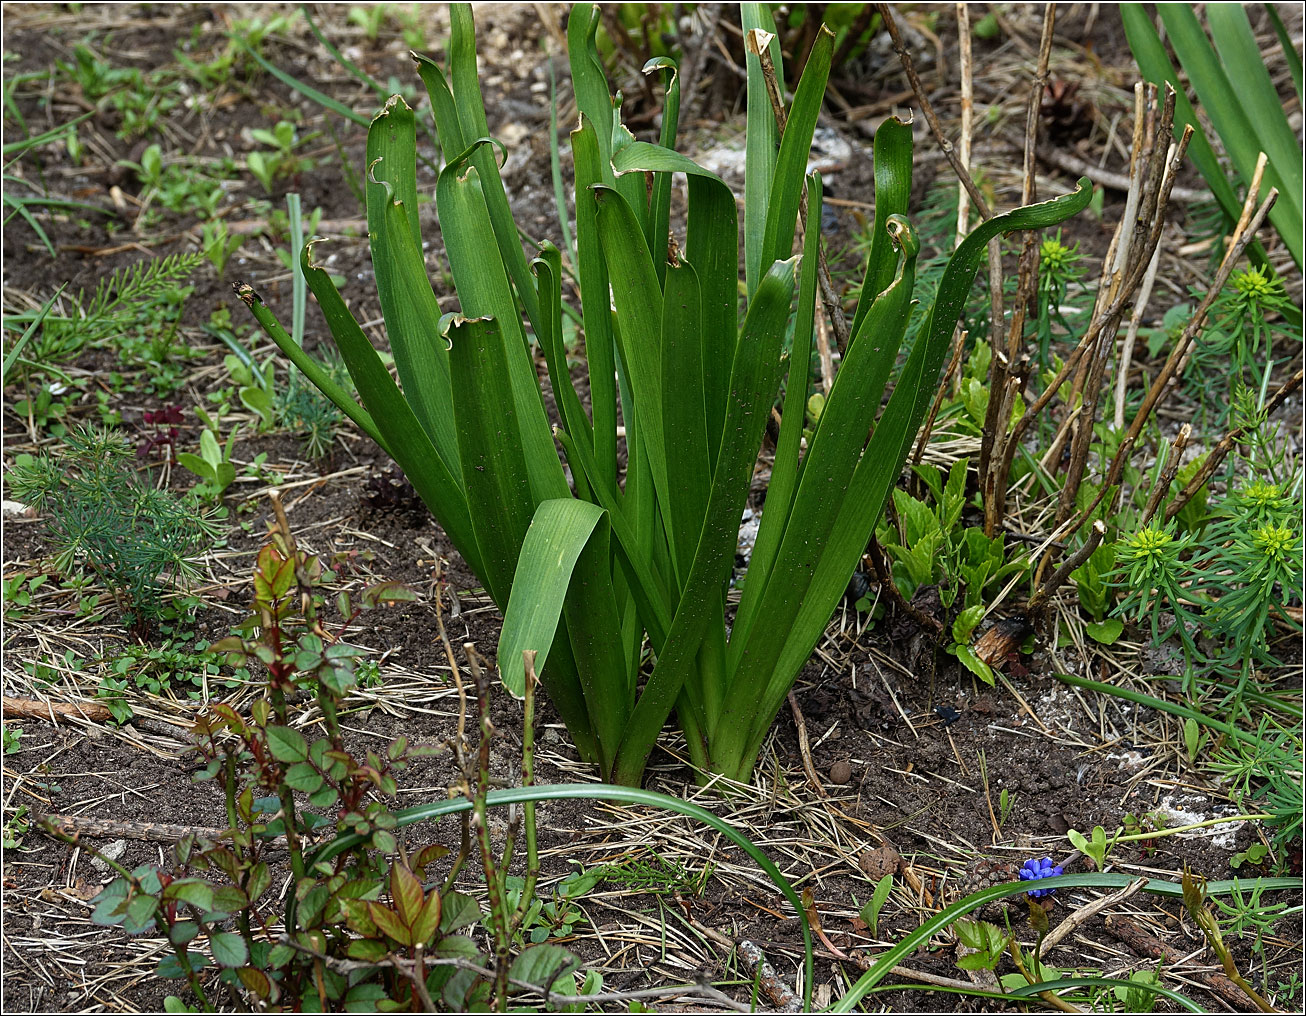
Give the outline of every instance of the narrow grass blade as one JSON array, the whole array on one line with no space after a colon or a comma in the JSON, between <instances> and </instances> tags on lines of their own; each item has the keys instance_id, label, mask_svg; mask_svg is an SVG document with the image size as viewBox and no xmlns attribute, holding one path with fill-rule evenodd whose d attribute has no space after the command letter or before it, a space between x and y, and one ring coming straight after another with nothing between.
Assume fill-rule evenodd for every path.
<instances>
[{"instance_id":1,"label":"narrow grass blade","mask_svg":"<svg viewBox=\"0 0 1306 1016\"><path fill-rule=\"evenodd\" d=\"M39 310L4 358L0 378L7 383L11 368L18 360L23 349L40 326L56 301L70 283L64 281L54 293Z\"/></svg>"},{"instance_id":2,"label":"narrow grass blade","mask_svg":"<svg viewBox=\"0 0 1306 1016\"><path fill-rule=\"evenodd\" d=\"M717 831L747 854L770 878L794 910L803 933L804 945L804 1011L810 1010L814 970L813 950L810 926L800 899L790 883L765 853L731 824L696 804L663 794L639 788L600 783L543 785L492 790L485 796L488 806L496 806L555 800L607 800L658 808L690 817ZM469 798L462 797L449 800L431 802L395 812L396 823L399 828L471 810L474 804ZM327 862L362 843L365 836L358 834L340 836L315 850L304 861L307 870L320 863ZM294 894L290 894L285 925L294 928Z\"/></svg>"},{"instance_id":3,"label":"narrow grass blade","mask_svg":"<svg viewBox=\"0 0 1306 1016\"><path fill-rule=\"evenodd\" d=\"M570 224L570 216L565 196L561 170L556 79L556 70L554 61L551 56L548 63L549 73L550 149L550 169L554 192L555 206L563 239L563 247L568 253L572 264L576 264L577 252Z\"/></svg>"},{"instance_id":4,"label":"narrow grass blade","mask_svg":"<svg viewBox=\"0 0 1306 1016\"><path fill-rule=\"evenodd\" d=\"M870 989L890 975L893 967L954 921L966 916L991 901L1028 892L1028 883L1017 882L991 887L966 896L932 916L885 951L878 954L873 964L837 1002L825 1011L834 1013L853 1012ZM1039 889L1078 888L1124 889L1134 881L1134 876L1110 873L1089 873L1057 876L1039 881ZM1150 878L1141 891L1173 899L1182 899L1183 891L1180 885ZM1243 881L1243 890L1258 885L1263 889L1301 889L1301 880L1285 878L1267 878ZM1207 882L1206 893L1213 895L1226 894L1234 888L1235 882Z\"/></svg>"},{"instance_id":5,"label":"narrow grass blade","mask_svg":"<svg viewBox=\"0 0 1306 1016\"><path fill-rule=\"evenodd\" d=\"M1131 992L1138 991L1167 998L1181 1008L1191 1012L1204 1013L1208 1011L1179 992L1162 985L1117 978L1099 977L1066 977L1045 981L1010 989L1008 995L1027 998L1046 991L1057 992L1092 987L1121 988Z\"/></svg>"},{"instance_id":6,"label":"narrow grass blade","mask_svg":"<svg viewBox=\"0 0 1306 1016\"><path fill-rule=\"evenodd\" d=\"M301 253L304 247L302 214L299 195L296 191L286 194L287 209L290 237L292 284L292 326L291 335L295 343L302 346L306 321L307 293L303 274L299 267Z\"/></svg>"},{"instance_id":7,"label":"narrow grass blade","mask_svg":"<svg viewBox=\"0 0 1306 1016\"><path fill-rule=\"evenodd\" d=\"M1294 46L1283 21L1278 11L1273 3L1264 3L1264 7L1272 24L1285 56L1293 81L1295 90L1300 104L1303 94L1303 77L1302 58Z\"/></svg>"},{"instance_id":8,"label":"narrow grass blade","mask_svg":"<svg viewBox=\"0 0 1306 1016\"><path fill-rule=\"evenodd\" d=\"M364 128L368 127L370 122L367 117L352 110L328 95L302 82L269 62L243 39L235 34L230 37L262 68L295 91L323 107Z\"/></svg>"}]
</instances>

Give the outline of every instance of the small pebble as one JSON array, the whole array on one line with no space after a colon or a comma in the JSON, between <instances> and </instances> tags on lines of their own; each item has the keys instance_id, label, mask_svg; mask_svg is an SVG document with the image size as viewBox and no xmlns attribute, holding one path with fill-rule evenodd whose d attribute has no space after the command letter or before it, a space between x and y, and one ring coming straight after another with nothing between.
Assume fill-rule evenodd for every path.
<instances>
[{"instance_id":1,"label":"small pebble","mask_svg":"<svg viewBox=\"0 0 1306 1016\"><path fill-rule=\"evenodd\" d=\"M850 764L846 761L841 760L835 763L831 768L829 774L830 782L835 785L845 785L849 783L852 776L852 772Z\"/></svg>"},{"instance_id":2,"label":"small pebble","mask_svg":"<svg viewBox=\"0 0 1306 1016\"><path fill-rule=\"evenodd\" d=\"M126 851L127 844L125 840L118 839L100 848L99 854L104 856L93 856L90 863L92 867L101 872L107 872L111 869L105 858L114 861L119 860Z\"/></svg>"}]
</instances>

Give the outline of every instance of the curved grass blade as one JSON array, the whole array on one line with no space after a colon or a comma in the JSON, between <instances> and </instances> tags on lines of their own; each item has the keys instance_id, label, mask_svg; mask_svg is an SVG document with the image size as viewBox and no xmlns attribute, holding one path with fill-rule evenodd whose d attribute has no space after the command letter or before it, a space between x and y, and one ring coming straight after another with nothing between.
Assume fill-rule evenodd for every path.
<instances>
[{"instance_id":1,"label":"curved grass blade","mask_svg":"<svg viewBox=\"0 0 1306 1016\"><path fill-rule=\"evenodd\" d=\"M655 174L650 203L650 245L655 269L660 283L664 282L669 244L671 173ZM674 149L679 117L680 97L680 82L677 64L670 57L657 57L648 61L641 70L647 75L664 69L670 73L665 88L660 144L663 148Z\"/></svg>"},{"instance_id":2,"label":"curved grass blade","mask_svg":"<svg viewBox=\"0 0 1306 1016\"><path fill-rule=\"evenodd\" d=\"M745 852L770 878L794 909L803 932L804 946L804 1010L810 1010L810 995L814 979L814 959L810 926L800 899L790 883L765 853L729 823L698 805L659 793L639 788L600 784L543 785L492 790L486 796L486 805L495 806L554 800L608 800L659 808L690 817L717 831ZM395 812L396 825L401 827L471 810L474 803L466 797L420 805ZM364 836L357 834L341 836L317 849L306 858L305 867L309 869L363 843ZM290 894L287 906L286 927L294 927L294 894Z\"/></svg>"},{"instance_id":3,"label":"curved grass blade","mask_svg":"<svg viewBox=\"0 0 1306 1016\"><path fill-rule=\"evenodd\" d=\"M56 301L70 283L64 282L40 309L10 350L4 357L3 366L0 370L0 381L7 382L11 368L18 360L23 349L40 326Z\"/></svg>"},{"instance_id":4,"label":"curved grass blade","mask_svg":"<svg viewBox=\"0 0 1306 1016\"><path fill-rule=\"evenodd\" d=\"M927 942L934 934L988 902L1028 891L1029 882L1017 882L991 887L969 895L940 911L875 958L874 963L840 999L825 1011L832 1012L852 1012L868 991L890 974L894 966ZM1057 876L1039 881L1039 888L1124 888L1136 880L1132 876L1110 873L1088 873ZM1142 891L1170 898L1183 899L1183 889L1179 884L1152 879L1145 884ZM1301 889L1301 880L1286 878L1267 878L1241 883L1244 890L1255 884L1264 889ZM1235 881L1206 883L1207 894L1226 894L1235 888Z\"/></svg>"},{"instance_id":5,"label":"curved grass blade","mask_svg":"<svg viewBox=\"0 0 1306 1016\"><path fill-rule=\"evenodd\" d=\"M1199 1013L1208 1012L1199 1005L1179 992L1161 985L1116 978L1085 976L1087 977L1066 977L1022 986L1010 990L1009 995L1017 997L1029 997L1047 991L1073 990L1085 987L1099 987L1124 988L1130 991L1141 991L1166 998L1187 1011Z\"/></svg>"}]
</instances>

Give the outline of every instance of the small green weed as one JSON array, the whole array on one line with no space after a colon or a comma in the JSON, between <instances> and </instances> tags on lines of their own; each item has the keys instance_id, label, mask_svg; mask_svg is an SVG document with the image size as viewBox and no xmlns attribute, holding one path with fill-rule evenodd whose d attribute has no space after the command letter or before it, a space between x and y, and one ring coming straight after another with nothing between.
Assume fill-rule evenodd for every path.
<instances>
[{"instance_id":1,"label":"small green weed","mask_svg":"<svg viewBox=\"0 0 1306 1016\"><path fill-rule=\"evenodd\" d=\"M207 551L217 537L216 523L190 497L180 497L142 483L132 467L133 452L121 436L107 429L92 427L69 433L65 451L17 457L9 479L15 495L44 513L55 553L54 568L65 576L93 572L119 599L130 627L141 634L153 630L165 614L166 586L177 586L195 574L195 558Z\"/></svg>"}]
</instances>

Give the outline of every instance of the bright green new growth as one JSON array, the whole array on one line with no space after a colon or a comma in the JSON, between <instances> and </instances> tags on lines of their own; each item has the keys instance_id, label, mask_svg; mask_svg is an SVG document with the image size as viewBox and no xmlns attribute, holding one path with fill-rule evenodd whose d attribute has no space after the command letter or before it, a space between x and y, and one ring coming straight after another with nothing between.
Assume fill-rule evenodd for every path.
<instances>
[{"instance_id":1,"label":"bright green new growth","mask_svg":"<svg viewBox=\"0 0 1306 1016\"><path fill-rule=\"evenodd\" d=\"M427 277L417 219L415 117L397 95L373 121L367 142L368 220L380 300L398 376L398 386L307 246L300 261L364 405L355 404L290 338L247 286L240 293L283 351L398 462L505 616L498 660L505 685L520 693L523 649L535 649L542 682L581 752L612 782L636 784L666 720L674 711L693 763L703 771L746 780L777 711L814 646L858 561L930 402L953 329L989 239L1003 232L1056 225L1087 205L1089 189L990 219L959 245L881 414L910 313L918 243L906 218L911 170L911 130L892 118L876 136L877 225L848 350L807 451L800 455L816 298L817 229L805 231L801 256L792 256L805 189L810 223L820 223L821 181L804 173L832 56L833 35L823 30L811 50L780 138L756 57L749 57L749 173L743 225L747 303L739 314L740 230L735 197L720 179L674 151L680 87L674 66L663 58L645 70L668 71L661 145L636 141L622 123L595 49L598 10L583 4L572 10L567 32L579 122L571 137L575 171L576 259L565 271L580 296L591 408L587 411L568 375L562 328L563 256L548 242L528 264L502 185L480 93L470 8L454 5L446 72L429 59L415 58L430 96L445 164L435 198L461 313L443 316ZM724 609L739 527L763 433L787 367L790 381L766 506L739 607L728 631ZM686 175L687 234L672 248L667 229L674 174ZM543 352L561 423L550 429L532 357L532 340ZM745 26L763 33L772 25L766 5L745 5ZM792 362L781 354L797 291ZM618 406L625 429L626 469L618 467ZM570 484L554 447L555 435L570 467Z\"/></svg>"}]
</instances>

